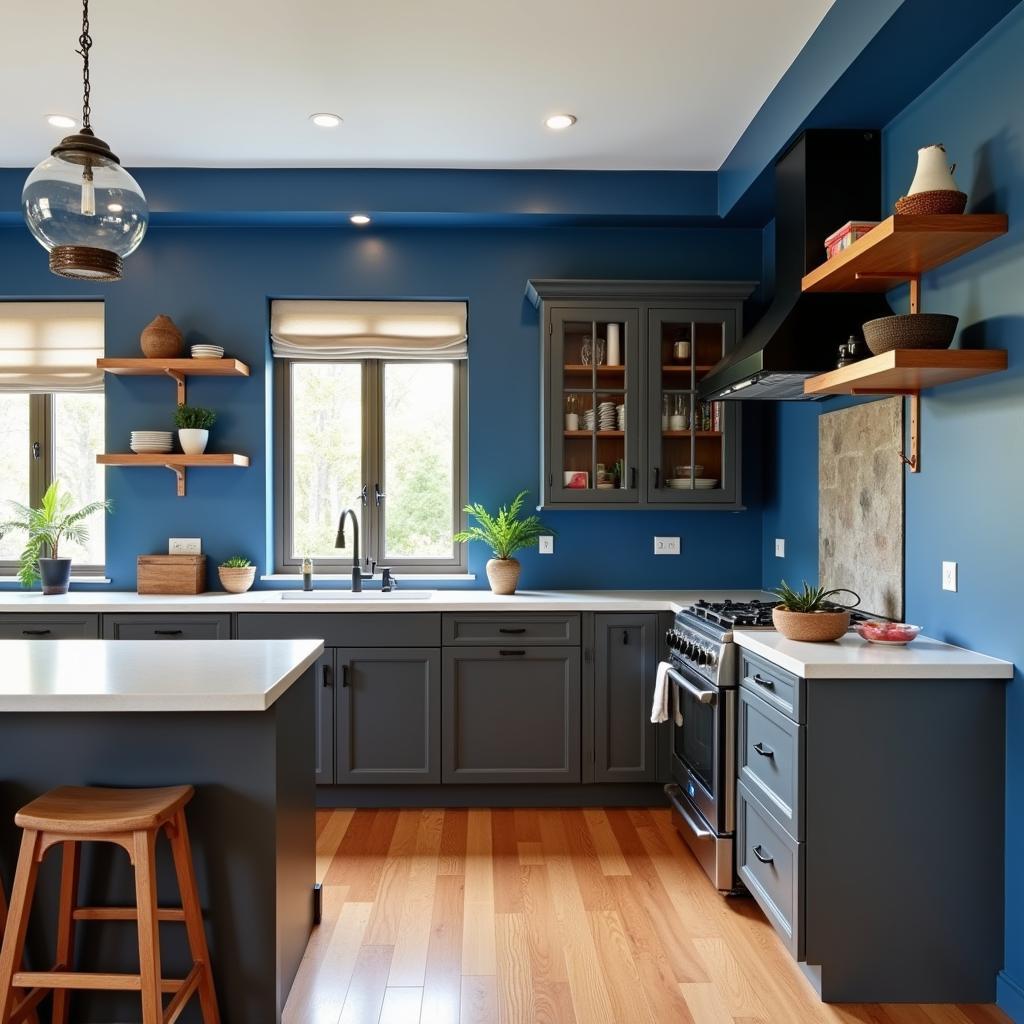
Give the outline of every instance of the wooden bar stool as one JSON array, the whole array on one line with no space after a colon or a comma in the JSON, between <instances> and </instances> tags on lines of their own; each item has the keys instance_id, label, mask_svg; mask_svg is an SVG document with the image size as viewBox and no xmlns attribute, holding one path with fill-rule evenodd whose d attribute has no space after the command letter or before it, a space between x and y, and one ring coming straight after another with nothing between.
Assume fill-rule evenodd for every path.
<instances>
[{"instance_id":1,"label":"wooden bar stool","mask_svg":"<svg viewBox=\"0 0 1024 1024\"><path fill-rule=\"evenodd\" d=\"M27 998L22 993L18 993L14 1001L15 1007L10 1016L11 1024L38 1024L38 1015L35 1008L39 999ZM0 886L0 943L5 932L8 910L5 893L1 884Z\"/></svg>"},{"instance_id":2,"label":"wooden bar stool","mask_svg":"<svg viewBox=\"0 0 1024 1024\"><path fill-rule=\"evenodd\" d=\"M176 1020L193 994L198 995L204 1024L219 1024L219 1016L183 808L195 792L191 786L154 789L126 789L75 787L59 787L24 806L14 818L23 831L9 914L0 957L0 1024L12 1024L23 1019L27 1004L34 1008L51 989L54 993L52 1024L67 1024L71 990L124 990L140 992L143 1024L169 1024ZM103 842L117 844L127 851L135 872L136 907L77 907L80 842ZM63 847L55 966L49 971L21 971L14 966L22 962L29 918L39 866L48 849L58 844ZM73 971L74 926L76 921L137 921L140 974L85 973ZM193 964L184 980L164 980L161 975L158 922L164 921L184 922ZM159 909L157 902L155 855L159 832L166 832L170 840L182 907ZM21 998L18 989L32 990L27 998ZM162 1004L164 992L172 995L166 1007Z\"/></svg>"}]
</instances>

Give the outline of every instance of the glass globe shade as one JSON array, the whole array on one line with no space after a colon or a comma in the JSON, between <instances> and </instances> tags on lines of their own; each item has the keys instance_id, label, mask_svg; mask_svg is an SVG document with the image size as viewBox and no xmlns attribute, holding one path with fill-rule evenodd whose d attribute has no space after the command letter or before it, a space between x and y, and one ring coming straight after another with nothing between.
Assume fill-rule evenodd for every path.
<instances>
[{"instance_id":1,"label":"glass globe shade","mask_svg":"<svg viewBox=\"0 0 1024 1024\"><path fill-rule=\"evenodd\" d=\"M148 223L148 207L141 188L131 175L114 160L102 155L73 151L51 154L32 171L25 183L22 196L23 215L33 236L51 255L51 267L56 270L53 251L85 249L101 250L116 255L116 276L120 276L120 259L131 254L142 242ZM109 273L84 266L56 271L74 277L110 277Z\"/></svg>"}]
</instances>

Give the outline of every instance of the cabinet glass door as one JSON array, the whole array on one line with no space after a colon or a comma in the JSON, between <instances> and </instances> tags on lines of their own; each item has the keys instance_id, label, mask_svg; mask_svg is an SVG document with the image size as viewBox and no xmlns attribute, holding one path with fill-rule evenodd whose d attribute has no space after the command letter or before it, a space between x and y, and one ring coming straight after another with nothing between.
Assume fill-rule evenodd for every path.
<instances>
[{"instance_id":1,"label":"cabinet glass door","mask_svg":"<svg viewBox=\"0 0 1024 1024\"><path fill-rule=\"evenodd\" d=\"M704 402L697 395L699 383L732 346L735 339L735 316L731 310L679 310L651 310L649 330L649 415L647 500L653 503L722 504L736 501L738 477L738 415L736 402Z\"/></svg>"},{"instance_id":2,"label":"cabinet glass door","mask_svg":"<svg viewBox=\"0 0 1024 1024\"><path fill-rule=\"evenodd\" d=\"M638 315L636 309L555 309L551 317L552 333L549 414L548 492L551 501L570 504L609 504L636 503L639 496L638 438L640 382Z\"/></svg>"}]
</instances>

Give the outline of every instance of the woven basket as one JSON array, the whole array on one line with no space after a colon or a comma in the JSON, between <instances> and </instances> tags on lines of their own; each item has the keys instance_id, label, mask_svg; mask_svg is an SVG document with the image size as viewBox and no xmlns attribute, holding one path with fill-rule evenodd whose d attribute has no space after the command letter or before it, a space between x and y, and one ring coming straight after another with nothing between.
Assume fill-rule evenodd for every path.
<instances>
[{"instance_id":1,"label":"woven basket","mask_svg":"<svg viewBox=\"0 0 1024 1024\"><path fill-rule=\"evenodd\" d=\"M933 190L900 197L895 204L895 212L900 215L917 215L964 214L968 198L966 193L952 190Z\"/></svg>"},{"instance_id":2,"label":"woven basket","mask_svg":"<svg viewBox=\"0 0 1024 1024\"><path fill-rule=\"evenodd\" d=\"M252 587L255 579L256 566L242 567L230 567L218 566L218 575L223 588L230 593L244 593Z\"/></svg>"},{"instance_id":3,"label":"woven basket","mask_svg":"<svg viewBox=\"0 0 1024 1024\"><path fill-rule=\"evenodd\" d=\"M957 316L943 314L917 313L879 318L866 322L862 328L867 346L875 356L894 349L947 349L952 342L958 322Z\"/></svg>"},{"instance_id":4,"label":"woven basket","mask_svg":"<svg viewBox=\"0 0 1024 1024\"><path fill-rule=\"evenodd\" d=\"M843 636L850 626L850 611L794 612L778 607L772 609L773 623L777 631L790 640L809 642L820 642L833 641Z\"/></svg>"},{"instance_id":5,"label":"woven basket","mask_svg":"<svg viewBox=\"0 0 1024 1024\"><path fill-rule=\"evenodd\" d=\"M510 595L515 593L521 570L520 562L516 558L500 559L491 558L486 564L486 571L492 592L499 595Z\"/></svg>"}]
</instances>

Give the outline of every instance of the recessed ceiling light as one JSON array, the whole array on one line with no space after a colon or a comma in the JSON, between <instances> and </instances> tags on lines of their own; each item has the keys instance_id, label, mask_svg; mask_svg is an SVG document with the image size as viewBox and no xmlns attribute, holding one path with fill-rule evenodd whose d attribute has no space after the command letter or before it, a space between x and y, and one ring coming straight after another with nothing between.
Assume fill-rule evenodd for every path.
<instances>
[{"instance_id":1,"label":"recessed ceiling light","mask_svg":"<svg viewBox=\"0 0 1024 1024\"><path fill-rule=\"evenodd\" d=\"M569 128L577 122L576 116L571 114L555 114L546 119L545 124L549 129L556 130L563 130Z\"/></svg>"},{"instance_id":2,"label":"recessed ceiling light","mask_svg":"<svg viewBox=\"0 0 1024 1024\"><path fill-rule=\"evenodd\" d=\"M310 115L310 119L315 125L325 128L334 128L339 126L342 122L342 118L338 115L327 112L321 112Z\"/></svg>"},{"instance_id":3,"label":"recessed ceiling light","mask_svg":"<svg viewBox=\"0 0 1024 1024\"><path fill-rule=\"evenodd\" d=\"M362 226L368 225L371 221L370 217L364 214L355 214L350 217L351 224Z\"/></svg>"},{"instance_id":4,"label":"recessed ceiling light","mask_svg":"<svg viewBox=\"0 0 1024 1024\"><path fill-rule=\"evenodd\" d=\"M46 119L48 124L54 127L65 129L70 129L76 127L76 123L75 119L69 116L60 114L50 114Z\"/></svg>"}]
</instances>

